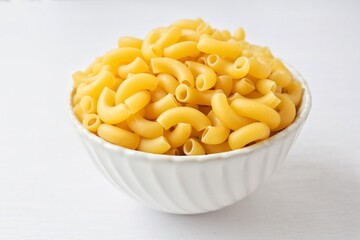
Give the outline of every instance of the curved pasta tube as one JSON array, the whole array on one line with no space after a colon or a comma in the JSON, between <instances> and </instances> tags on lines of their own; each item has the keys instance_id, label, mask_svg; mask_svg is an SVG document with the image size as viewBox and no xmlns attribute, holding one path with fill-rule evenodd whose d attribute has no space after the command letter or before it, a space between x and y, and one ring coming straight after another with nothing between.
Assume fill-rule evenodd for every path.
<instances>
[{"instance_id":1,"label":"curved pasta tube","mask_svg":"<svg viewBox=\"0 0 360 240\"><path fill-rule=\"evenodd\" d=\"M231 63L225 60L217 55L212 54L207 57L207 65L209 65L213 70L219 74L224 75L228 75L235 79L239 79L244 77L245 76L249 73L250 65L249 60L245 57L240 57L236 59L234 63Z\"/></svg>"},{"instance_id":2,"label":"curved pasta tube","mask_svg":"<svg viewBox=\"0 0 360 240\"><path fill-rule=\"evenodd\" d=\"M250 119L245 117L242 117L235 113L233 109L229 106L226 96L224 93L216 93L212 98L211 103L213 110L214 114L223 122L225 126L233 130L235 130L246 125L253 122L254 121Z\"/></svg>"},{"instance_id":3,"label":"curved pasta tube","mask_svg":"<svg viewBox=\"0 0 360 240\"><path fill-rule=\"evenodd\" d=\"M142 40L138 38L126 36L124 37L119 38L118 42L118 46L119 48L130 47L134 48L141 49L143 41L144 40Z\"/></svg>"},{"instance_id":4,"label":"curved pasta tube","mask_svg":"<svg viewBox=\"0 0 360 240\"><path fill-rule=\"evenodd\" d=\"M215 87L215 89L218 89L223 91L226 96L229 96L232 90L233 86L233 80L230 76L224 75L222 75L217 77L217 81Z\"/></svg>"},{"instance_id":5,"label":"curved pasta tube","mask_svg":"<svg viewBox=\"0 0 360 240\"><path fill-rule=\"evenodd\" d=\"M128 74L133 74L144 73L148 71L149 69L149 67L147 63L142 59L138 57L135 60L128 64L124 65L120 65L118 68L118 75L122 78L126 79L128 76Z\"/></svg>"},{"instance_id":6,"label":"curved pasta tube","mask_svg":"<svg viewBox=\"0 0 360 240\"><path fill-rule=\"evenodd\" d=\"M162 51L167 47L171 45L172 45L178 41L181 35L181 29L177 26L170 26L170 27L164 30L159 38L155 43L155 45L159 47Z\"/></svg>"},{"instance_id":7,"label":"curved pasta tube","mask_svg":"<svg viewBox=\"0 0 360 240\"><path fill-rule=\"evenodd\" d=\"M217 76L213 69L205 65L196 62L190 61L186 61L185 64L189 69L196 79L195 83L196 87L199 91L205 91L211 88L215 85L217 80Z\"/></svg>"},{"instance_id":8,"label":"curved pasta tube","mask_svg":"<svg viewBox=\"0 0 360 240\"><path fill-rule=\"evenodd\" d=\"M164 136L159 136L161 137L153 138L154 139L142 138L141 137L140 142L137 148L137 150L145 152L158 154L162 154L168 151L171 147Z\"/></svg>"},{"instance_id":9,"label":"curved pasta tube","mask_svg":"<svg viewBox=\"0 0 360 240\"><path fill-rule=\"evenodd\" d=\"M204 105L211 106L211 102L212 96L216 93L221 92L221 90L214 90L200 91L194 88L192 88L184 84L180 84L176 89L176 99L181 102L184 102L194 104Z\"/></svg>"},{"instance_id":10,"label":"curved pasta tube","mask_svg":"<svg viewBox=\"0 0 360 240\"><path fill-rule=\"evenodd\" d=\"M237 99L231 103L231 107L235 112L241 116L247 117L262 122L266 124L271 128L269 129L274 129L279 126L280 122L281 121L280 116L275 110L264 104L255 101L244 99Z\"/></svg>"},{"instance_id":11,"label":"curved pasta tube","mask_svg":"<svg viewBox=\"0 0 360 240\"><path fill-rule=\"evenodd\" d=\"M234 35L234 39L238 41L244 41L245 39L245 32L243 28L239 28L235 31Z\"/></svg>"},{"instance_id":12,"label":"curved pasta tube","mask_svg":"<svg viewBox=\"0 0 360 240\"><path fill-rule=\"evenodd\" d=\"M176 59L180 59L186 57L196 57L200 55L200 51L197 48L197 42L193 41L183 41L174 44L165 48L163 52L165 57Z\"/></svg>"},{"instance_id":13,"label":"curved pasta tube","mask_svg":"<svg viewBox=\"0 0 360 240\"><path fill-rule=\"evenodd\" d=\"M144 38L141 50L143 56L148 60L155 57L160 57L162 56L162 52L161 48L157 45L155 44L158 39L159 39L161 35L164 30L164 28L158 28L153 30Z\"/></svg>"},{"instance_id":14,"label":"curved pasta tube","mask_svg":"<svg viewBox=\"0 0 360 240\"><path fill-rule=\"evenodd\" d=\"M170 130L164 132L164 136L168 141L172 148L177 148L183 145L189 138L192 132L192 127L190 124L184 123L180 123L175 126L174 130L170 131Z\"/></svg>"},{"instance_id":15,"label":"curved pasta tube","mask_svg":"<svg viewBox=\"0 0 360 240\"><path fill-rule=\"evenodd\" d=\"M168 58L152 58L151 61L151 66L154 73L167 73L172 75L176 78L178 79L179 83L183 83L188 85L192 87L194 87L194 78L189 69L181 62L174 59Z\"/></svg>"},{"instance_id":16,"label":"curved pasta tube","mask_svg":"<svg viewBox=\"0 0 360 240\"><path fill-rule=\"evenodd\" d=\"M157 119L157 120L164 128L166 130L173 126L174 126L180 123L187 123L194 127L197 131L200 131L204 129L211 124L210 120L203 113L198 110L188 107L176 107L168 110L162 113Z\"/></svg>"},{"instance_id":17,"label":"curved pasta tube","mask_svg":"<svg viewBox=\"0 0 360 240\"><path fill-rule=\"evenodd\" d=\"M276 87L277 87L275 82L271 80L267 79L261 79L256 82L256 87L257 91L265 95L266 94L271 91L274 92L276 91Z\"/></svg>"},{"instance_id":18,"label":"curved pasta tube","mask_svg":"<svg viewBox=\"0 0 360 240\"><path fill-rule=\"evenodd\" d=\"M110 51L103 56L103 63L106 65L110 65L114 67L117 69L119 65L124 64L130 63L131 62L138 57L142 57L142 53L140 49L129 47L123 47L125 48L120 48L114 49Z\"/></svg>"},{"instance_id":19,"label":"curved pasta tube","mask_svg":"<svg viewBox=\"0 0 360 240\"><path fill-rule=\"evenodd\" d=\"M116 92L115 101L116 104L123 103L128 97L141 90L148 90L153 91L157 87L159 80L154 76L150 74L144 73L138 73L140 74L136 74L132 75L123 81Z\"/></svg>"},{"instance_id":20,"label":"curved pasta tube","mask_svg":"<svg viewBox=\"0 0 360 240\"><path fill-rule=\"evenodd\" d=\"M281 101L281 102L277 108L281 119L279 126L276 128L272 130L275 131L279 131L289 126L294 120L296 116L296 110L295 106L293 102L288 96L284 94L280 94L276 93L276 95Z\"/></svg>"},{"instance_id":21,"label":"curved pasta tube","mask_svg":"<svg viewBox=\"0 0 360 240\"><path fill-rule=\"evenodd\" d=\"M82 125L88 130L92 132L96 132L98 128L101 124L101 121L97 114L86 114L83 119L82 121Z\"/></svg>"},{"instance_id":22,"label":"curved pasta tube","mask_svg":"<svg viewBox=\"0 0 360 240\"><path fill-rule=\"evenodd\" d=\"M213 126L208 126L203 132L201 138L201 142L208 144L218 144L222 143L226 141L230 133L230 129L225 126L220 119L217 118L215 114L214 114L211 110L207 116L210 119Z\"/></svg>"},{"instance_id":23,"label":"curved pasta tube","mask_svg":"<svg viewBox=\"0 0 360 240\"><path fill-rule=\"evenodd\" d=\"M298 106L300 103L302 98L303 90L301 83L297 81L292 81L285 89L286 92L290 98L293 102L295 106Z\"/></svg>"},{"instance_id":24,"label":"curved pasta tube","mask_svg":"<svg viewBox=\"0 0 360 240\"><path fill-rule=\"evenodd\" d=\"M126 121L127 124L130 129L137 134L142 137L147 138L155 138L159 137L163 135L163 127L157 122L148 120L143 117L143 114L136 114L134 115L129 117Z\"/></svg>"},{"instance_id":25,"label":"curved pasta tube","mask_svg":"<svg viewBox=\"0 0 360 240\"><path fill-rule=\"evenodd\" d=\"M154 119L161 115L164 112L169 109L174 108L178 106L178 103L172 94L169 93L164 97L157 101L149 104L145 107L145 111L146 111L145 117L149 119Z\"/></svg>"},{"instance_id":26,"label":"curved pasta tube","mask_svg":"<svg viewBox=\"0 0 360 240\"><path fill-rule=\"evenodd\" d=\"M129 110L131 114L133 114L139 111L145 107L150 102L151 98L151 94L146 90L142 90L135 93L124 101L125 104Z\"/></svg>"},{"instance_id":27,"label":"curved pasta tube","mask_svg":"<svg viewBox=\"0 0 360 240\"><path fill-rule=\"evenodd\" d=\"M97 107L97 99L89 96L83 96L80 101L79 104L83 112L89 114L96 113Z\"/></svg>"},{"instance_id":28,"label":"curved pasta tube","mask_svg":"<svg viewBox=\"0 0 360 240\"><path fill-rule=\"evenodd\" d=\"M131 149L136 149L138 146L140 141L140 137L136 134L125 130L124 129L107 124L102 124L98 127L97 131L98 135L105 140L109 142L117 145L123 147Z\"/></svg>"},{"instance_id":29,"label":"curved pasta tube","mask_svg":"<svg viewBox=\"0 0 360 240\"><path fill-rule=\"evenodd\" d=\"M269 77L271 73L271 66L268 64L266 62L263 58L253 56L249 58L250 66L250 68L248 74L252 76L257 78L264 79Z\"/></svg>"},{"instance_id":30,"label":"curved pasta tube","mask_svg":"<svg viewBox=\"0 0 360 240\"><path fill-rule=\"evenodd\" d=\"M189 138L183 146L183 150L185 154L189 156L190 155L204 155L205 153L205 151L201 144L193 138Z\"/></svg>"},{"instance_id":31,"label":"curved pasta tube","mask_svg":"<svg viewBox=\"0 0 360 240\"><path fill-rule=\"evenodd\" d=\"M76 95L80 98L81 98L86 95L96 98L98 98L102 90L106 87L111 87L114 83L115 80L113 74L107 71L101 71L96 77L93 81L88 84L82 83L78 86L76 93Z\"/></svg>"},{"instance_id":32,"label":"curved pasta tube","mask_svg":"<svg viewBox=\"0 0 360 240\"><path fill-rule=\"evenodd\" d=\"M115 100L115 92L108 88L105 88L102 92L98 100L97 109L98 114L101 120L106 123L111 124L116 124L121 122L128 118L130 116L130 112L127 108L125 104L119 104L114 106Z\"/></svg>"},{"instance_id":33,"label":"curved pasta tube","mask_svg":"<svg viewBox=\"0 0 360 240\"><path fill-rule=\"evenodd\" d=\"M275 108L280 104L281 100L275 96L276 95L272 92L269 92L269 93L260 97L256 98L248 98L241 95L237 93L235 93L228 99L230 104L231 103L237 99L246 99L258 102L266 105L274 109Z\"/></svg>"},{"instance_id":34,"label":"curved pasta tube","mask_svg":"<svg viewBox=\"0 0 360 240\"><path fill-rule=\"evenodd\" d=\"M180 27L182 29L187 29L196 30L199 25L204 22L202 19L199 18L195 20L185 19L183 19L175 21L172 25L174 25Z\"/></svg>"},{"instance_id":35,"label":"curved pasta tube","mask_svg":"<svg viewBox=\"0 0 360 240\"><path fill-rule=\"evenodd\" d=\"M172 75L164 73L161 73L157 75L157 77L159 80L159 87L161 87L165 92L170 93L174 95L175 95L175 93L176 89L179 84L179 83Z\"/></svg>"},{"instance_id":36,"label":"curved pasta tube","mask_svg":"<svg viewBox=\"0 0 360 240\"><path fill-rule=\"evenodd\" d=\"M253 82L247 78L243 78L235 82L233 89L233 92L236 92L240 94L241 95L246 95L254 91L255 90L255 86Z\"/></svg>"},{"instance_id":37,"label":"curved pasta tube","mask_svg":"<svg viewBox=\"0 0 360 240\"><path fill-rule=\"evenodd\" d=\"M238 58L241 54L241 46L238 42L226 41L222 41L210 38L211 37L201 37L199 41L197 46L200 51L210 54L214 54L226 57L230 57L230 58L234 59Z\"/></svg>"},{"instance_id":38,"label":"curved pasta tube","mask_svg":"<svg viewBox=\"0 0 360 240\"><path fill-rule=\"evenodd\" d=\"M233 132L229 135L229 140L228 140L230 148L234 150L239 149L254 141L261 140L268 138L270 135L270 128L265 124L261 122L255 122L241 128Z\"/></svg>"},{"instance_id":39,"label":"curved pasta tube","mask_svg":"<svg viewBox=\"0 0 360 240\"><path fill-rule=\"evenodd\" d=\"M224 152L230 151L232 150L229 145L228 141L226 141L220 144L207 144L203 143L202 145L207 155L208 154L212 154Z\"/></svg>"}]
</instances>

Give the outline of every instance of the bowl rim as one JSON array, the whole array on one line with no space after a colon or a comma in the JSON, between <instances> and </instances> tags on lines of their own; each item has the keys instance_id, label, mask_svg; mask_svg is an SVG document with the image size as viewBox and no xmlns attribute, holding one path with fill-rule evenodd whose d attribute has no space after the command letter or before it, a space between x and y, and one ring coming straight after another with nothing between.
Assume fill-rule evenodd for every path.
<instances>
[{"instance_id":1,"label":"bowl rim","mask_svg":"<svg viewBox=\"0 0 360 240\"><path fill-rule=\"evenodd\" d=\"M285 62L286 67L288 68L295 79L301 82L304 90L301 105L298 110L297 115L293 123L292 123L286 128L267 139L243 148L225 152L203 155L186 156L186 155L179 156L159 154L149 153L130 149L116 145L106 141L84 128L73 112L72 100L73 86L70 86L70 91L67 91L68 94L67 99L67 106L71 121L78 131L84 136L91 140L91 141L101 145L106 149L111 151L120 153L123 155L134 157L140 159L146 158L147 160L156 161L183 162L200 162L230 158L234 156L246 156L260 148L268 146L277 140L285 138L288 134L296 129L305 122L310 112L312 101L312 99L308 84L299 72L295 70L292 66Z\"/></svg>"}]
</instances>

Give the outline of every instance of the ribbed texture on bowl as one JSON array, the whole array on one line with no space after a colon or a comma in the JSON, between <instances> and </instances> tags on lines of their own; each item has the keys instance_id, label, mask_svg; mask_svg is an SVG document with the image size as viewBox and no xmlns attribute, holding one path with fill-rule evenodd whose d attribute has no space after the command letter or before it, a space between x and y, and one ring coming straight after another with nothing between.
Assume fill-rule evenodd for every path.
<instances>
[{"instance_id":1,"label":"ribbed texture on bowl","mask_svg":"<svg viewBox=\"0 0 360 240\"><path fill-rule=\"evenodd\" d=\"M266 140L246 148L229 152L200 156L169 156L149 154L131 150L116 146L106 142L83 128L70 109L70 113L72 120L80 134L82 140L96 165L108 180L121 191L147 206L160 211L179 214L190 214L203 213L216 210L232 204L242 199L257 190L261 185L273 172L276 168L285 158L302 127L309 113L311 105L310 93L306 84L298 73L292 70L294 77L302 82L305 88L302 104L299 110L298 115L294 123L286 129Z\"/></svg>"}]
</instances>

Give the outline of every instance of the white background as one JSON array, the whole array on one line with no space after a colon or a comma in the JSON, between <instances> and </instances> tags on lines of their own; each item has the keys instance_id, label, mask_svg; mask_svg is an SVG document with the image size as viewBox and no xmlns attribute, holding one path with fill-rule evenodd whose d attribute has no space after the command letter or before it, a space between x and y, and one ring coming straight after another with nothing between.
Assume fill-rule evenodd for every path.
<instances>
[{"instance_id":1,"label":"white background","mask_svg":"<svg viewBox=\"0 0 360 240\"><path fill-rule=\"evenodd\" d=\"M192 1L144 1L123 2L97 1L0 1L0 240L47 239L101 240L120 239L179 240L248 239L360 239L360 32L360 1L235 1L196 2ZM168 24L179 18L192 18L201 17L206 21L218 28L234 29L242 25L247 31L247 37L250 42L269 46L275 55L287 61L303 74L309 83L313 96L313 108L307 123L285 162L259 191L237 204L213 213L190 216L179 216L155 212L140 205L120 193L103 178L88 157L68 119L66 101L73 71L82 69L96 57L115 47L118 36L127 35L142 37L152 28Z\"/></svg>"}]
</instances>

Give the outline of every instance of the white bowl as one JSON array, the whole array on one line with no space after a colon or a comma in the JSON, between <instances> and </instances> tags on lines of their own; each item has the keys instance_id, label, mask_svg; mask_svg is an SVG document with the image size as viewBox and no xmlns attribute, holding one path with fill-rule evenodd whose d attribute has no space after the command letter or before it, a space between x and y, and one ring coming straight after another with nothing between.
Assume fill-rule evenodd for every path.
<instances>
[{"instance_id":1,"label":"white bowl","mask_svg":"<svg viewBox=\"0 0 360 240\"><path fill-rule=\"evenodd\" d=\"M311 107L311 96L307 84L298 72L289 67L294 77L303 84L304 92L302 103L294 122L287 128L266 140L242 149L222 153L199 156L171 156L145 153L124 148L107 142L86 130L74 115L71 105L71 99L69 99L69 110L71 119L92 159L98 168L103 174L117 189L150 208L165 212L179 214L194 214L214 211L230 205L244 198L259 189L262 184L285 158L299 133L307 118Z\"/></svg>"}]
</instances>

